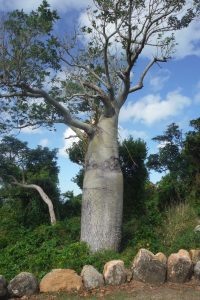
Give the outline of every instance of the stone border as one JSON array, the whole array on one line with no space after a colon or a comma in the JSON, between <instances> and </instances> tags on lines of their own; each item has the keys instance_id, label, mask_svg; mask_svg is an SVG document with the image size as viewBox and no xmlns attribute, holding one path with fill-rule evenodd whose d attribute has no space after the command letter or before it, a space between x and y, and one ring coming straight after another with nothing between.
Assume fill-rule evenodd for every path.
<instances>
[{"instance_id":1,"label":"stone border","mask_svg":"<svg viewBox=\"0 0 200 300\"><path fill-rule=\"evenodd\" d=\"M4 276L0 275L0 298L30 296L38 293L39 292L71 292L83 290L83 289L88 290L99 288L105 285L120 285L133 279L147 283L160 285L167 281L175 283L184 283L190 280L193 275L200 282L200 250L193 250L187 251L182 249L175 253L171 254L168 258L161 252L154 255L153 253L146 249L140 249L133 260L131 269L126 269L122 260L113 260L106 263L103 270L103 274L100 274L93 266L89 265L84 266L80 276L73 270L69 269L55 269L45 275L39 284L37 280L33 274L27 272L23 272L14 277L8 285Z\"/></svg>"}]
</instances>

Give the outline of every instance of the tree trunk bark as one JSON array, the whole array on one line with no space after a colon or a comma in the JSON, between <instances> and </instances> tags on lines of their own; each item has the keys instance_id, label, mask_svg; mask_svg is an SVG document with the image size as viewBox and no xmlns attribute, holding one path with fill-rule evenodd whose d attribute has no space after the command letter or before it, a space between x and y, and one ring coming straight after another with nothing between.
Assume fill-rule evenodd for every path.
<instances>
[{"instance_id":1,"label":"tree trunk bark","mask_svg":"<svg viewBox=\"0 0 200 300\"><path fill-rule=\"evenodd\" d=\"M85 172L83 186L82 211L81 222L81 240L87 243L92 251L97 251L105 249L115 250L115 251L119 250L121 238L122 212L123 208L123 178L119 163L118 144L117 138L118 126L118 117L115 116L110 118L101 118L98 124L96 132L89 142L85 164Z\"/></svg>"},{"instance_id":2,"label":"tree trunk bark","mask_svg":"<svg viewBox=\"0 0 200 300\"><path fill-rule=\"evenodd\" d=\"M41 187L35 184L23 184L15 181L15 182L12 183L15 185L17 185L24 188L33 189L37 190L37 191L40 195L43 201L47 204L50 218L50 221L52 225L56 224L56 218L52 201L51 200L44 191Z\"/></svg>"}]
</instances>

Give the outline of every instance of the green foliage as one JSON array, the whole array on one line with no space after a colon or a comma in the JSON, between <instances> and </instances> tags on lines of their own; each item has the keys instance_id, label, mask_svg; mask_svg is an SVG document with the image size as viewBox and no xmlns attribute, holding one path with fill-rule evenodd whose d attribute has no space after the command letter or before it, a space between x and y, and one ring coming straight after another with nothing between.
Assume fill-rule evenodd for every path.
<instances>
[{"instance_id":1,"label":"green foliage","mask_svg":"<svg viewBox=\"0 0 200 300\"><path fill-rule=\"evenodd\" d=\"M7 93L17 92L14 86L16 82L20 83L22 90L27 85L32 85L32 87L42 88L45 80L50 74L50 69L56 70L60 70L60 59L58 53L58 42L57 38L53 36L52 31L55 21L59 19L56 11L50 10L49 4L44 0L37 10L27 14L22 10L16 10L7 14L5 22L1 27L5 39L4 44L6 46L3 51L0 51L0 78L2 79L1 88ZM9 101L13 109L9 109L9 105L3 99L1 102L1 110L8 112L9 117L5 117L5 122L1 122L0 129L11 128L22 125L27 117L28 116L30 124L33 119L40 124L48 118L49 120L49 114L55 113L54 109L44 102L31 105L25 94L17 101L13 100ZM52 126L52 123L45 122L47 126ZM5 89L5 81L8 85Z\"/></svg>"},{"instance_id":2,"label":"green foliage","mask_svg":"<svg viewBox=\"0 0 200 300\"><path fill-rule=\"evenodd\" d=\"M40 195L34 190L21 187L16 185L15 183L37 184L50 196L57 214L60 207L59 196L59 191L57 186L58 182L58 174L59 170L57 165L56 158L57 150L50 150L46 147L43 148L39 146L35 149L30 149L25 142L23 142L11 136L5 136L0 143L0 176L2 181L2 185L0 188L2 203L7 202L6 205L18 212L18 218L19 224L29 227L41 224L49 221L49 216L47 206L41 199Z\"/></svg>"},{"instance_id":3,"label":"green foliage","mask_svg":"<svg viewBox=\"0 0 200 300\"><path fill-rule=\"evenodd\" d=\"M70 249L73 249L72 243L79 240L80 225L78 227L76 223L80 223L80 219L75 218L68 221L59 223L54 226L42 225L33 230L28 230L24 228L19 229L12 233L12 237L9 237L9 244L2 243L3 237L1 233L0 240L1 247L0 256L0 273L5 275L9 280L19 272L24 271L29 271L35 273L40 278L47 272L56 267L58 261L58 257L62 256L62 252L64 253L69 246L68 254L70 253ZM74 259L74 266L76 263L76 259ZM71 259L69 256L69 264Z\"/></svg>"},{"instance_id":4,"label":"green foliage","mask_svg":"<svg viewBox=\"0 0 200 300\"><path fill-rule=\"evenodd\" d=\"M3 274L8 280L12 278L21 271L27 271L32 272L40 279L53 268L70 268L75 270L79 273L84 265L91 264L102 272L105 263L110 260L123 257L127 265L129 263L130 251L119 254L112 251L107 251L95 253L91 253L87 245L83 242L79 242L80 224L80 218L75 217L65 221L59 222L54 226L42 225L32 230L28 230L22 227L17 230L13 230L9 237L8 243L4 243L3 231L0 235L0 243L1 247L0 256L0 274Z\"/></svg>"},{"instance_id":5,"label":"green foliage","mask_svg":"<svg viewBox=\"0 0 200 300\"><path fill-rule=\"evenodd\" d=\"M147 166L151 169L153 169L159 172L170 170L168 171L177 173L176 172L181 166L181 152L183 145L183 138L182 133L179 128L179 126L174 123L171 123L164 132L164 134L159 136L154 137L153 140L158 142L160 145L158 154L153 154L148 157L148 159Z\"/></svg>"},{"instance_id":6,"label":"green foliage","mask_svg":"<svg viewBox=\"0 0 200 300\"><path fill-rule=\"evenodd\" d=\"M158 229L162 221L162 216L159 210L158 204L158 200L155 186L148 182L145 186L143 197L144 201L144 210L143 214L139 214L135 213L135 214L129 221L124 222L123 226L122 245L122 249L125 249L130 246L135 254L141 248L146 248L154 252L159 251L159 238Z\"/></svg>"},{"instance_id":7,"label":"green foliage","mask_svg":"<svg viewBox=\"0 0 200 300\"><path fill-rule=\"evenodd\" d=\"M73 196L73 192L67 192L63 194L62 193L63 198L62 211L61 209L60 215L61 219L68 218L70 218L74 216L79 216L80 218L81 212L81 203L82 195Z\"/></svg>"},{"instance_id":8,"label":"green foliage","mask_svg":"<svg viewBox=\"0 0 200 300\"><path fill-rule=\"evenodd\" d=\"M182 182L178 180L170 173L166 175L158 182L157 187L157 191L158 205L160 210L162 211L172 204L176 204L184 201L185 197L185 187Z\"/></svg>"},{"instance_id":9,"label":"green foliage","mask_svg":"<svg viewBox=\"0 0 200 300\"><path fill-rule=\"evenodd\" d=\"M139 216L144 213L145 207L144 202L145 202L144 198L145 192L145 186L148 176L147 170L144 162L146 158L147 154L147 150L145 142L139 139L134 141L132 137L128 137L130 138L124 140L119 146L119 156L120 164L122 171L124 179L124 201L123 212L124 222L131 218L131 216L135 215Z\"/></svg>"},{"instance_id":10,"label":"green foliage","mask_svg":"<svg viewBox=\"0 0 200 300\"><path fill-rule=\"evenodd\" d=\"M164 170L168 172L157 185L157 190L159 205L160 209L164 209L167 205L183 202L187 199L191 199L191 204L196 206L196 209L199 205L200 191L200 159L199 155L200 151L200 132L199 119L189 121L194 130L186 133L185 137L183 137L182 133L178 126L173 123L169 125L163 135L158 136L152 139L162 144L157 154L149 155L147 165L149 168L160 172Z\"/></svg>"},{"instance_id":11,"label":"green foliage","mask_svg":"<svg viewBox=\"0 0 200 300\"><path fill-rule=\"evenodd\" d=\"M181 204L170 206L168 208L163 215L164 221L160 229L160 250L165 252L168 255L172 253L176 252L180 249L184 249L188 250L192 249L199 248L200 236L199 232L194 232L194 228L196 227L197 223L197 215L191 205L187 203L179 203Z\"/></svg>"},{"instance_id":12,"label":"green foliage","mask_svg":"<svg viewBox=\"0 0 200 300\"><path fill-rule=\"evenodd\" d=\"M123 97L122 102L126 100L131 80L130 75L149 39L155 40L158 52L155 61L165 61L171 57L175 44L173 32L189 25L199 12L199 5L197 0L192 0L184 14L185 0L173 1L159 1L159 10L149 10L149 1L101 1L94 0L90 13L91 24L84 26L80 31L75 30L75 34L70 38L66 37L66 33L61 36L55 36L54 25L59 18L56 11L51 10L47 1L43 0L38 8L28 14L23 11L16 10L6 14L1 26L2 47L0 53L0 88L5 92L1 102L1 110L7 113L5 119L0 121L0 128L3 132L17 127L30 125L51 127L58 122L65 124L71 122L71 116L66 118L69 112L76 112L87 111L92 119L96 115L97 107L101 110L100 114L105 112L105 100L111 104L114 100L117 105L119 97ZM66 65L68 73L65 79L58 78L55 73L59 70L66 70ZM138 31L144 21L148 25L145 30ZM87 32L88 38L86 43L80 43L80 39L84 39ZM110 34L106 37L107 28L109 28ZM37 101L37 98L42 98L46 101ZM49 89L45 91L47 80ZM126 82L124 90L120 87ZM153 29L156 21L156 30Z\"/></svg>"}]
</instances>

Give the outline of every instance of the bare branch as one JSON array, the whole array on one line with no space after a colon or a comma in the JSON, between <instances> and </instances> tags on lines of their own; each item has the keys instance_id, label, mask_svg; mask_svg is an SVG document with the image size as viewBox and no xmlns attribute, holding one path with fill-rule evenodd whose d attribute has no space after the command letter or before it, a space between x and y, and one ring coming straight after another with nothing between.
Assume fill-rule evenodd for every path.
<instances>
[{"instance_id":1,"label":"bare branch","mask_svg":"<svg viewBox=\"0 0 200 300\"><path fill-rule=\"evenodd\" d=\"M110 98L103 92L103 90L96 85L90 82L85 82L87 81L83 82L82 81L83 86L84 86L91 89L99 94L99 98L104 105L105 107L105 112L108 116L109 115L114 113L114 108L111 101L110 102Z\"/></svg>"},{"instance_id":2,"label":"bare branch","mask_svg":"<svg viewBox=\"0 0 200 300\"><path fill-rule=\"evenodd\" d=\"M159 62L164 62L168 61L164 58L162 59L156 58L154 58L146 67L141 75L140 79L139 80L138 84L133 87L129 89L129 93L132 93L142 88L143 88L143 82L146 75L149 70L153 65L154 63Z\"/></svg>"},{"instance_id":3,"label":"bare branch","mask_svg":"<svg viewBox=\"0 0 200 300\"><path fill-rule=\"evenodd\" d=\"M76 68L85 70L88 74L92 75L97 80L104 86L108 89L111 87L96 73L96 72L87 66L78 64L74 62L72 63L68 61L68 60L61 56L61 60L71 67L75 67Z\"/></svg>"},{"instance_id":4,"label":"bare branch","mask_svg":"<svg viewBox=\"0 0 200 300\"><path fill-rule=\"evenodd\" d=\"M56 224L56 218L52 201L51 200L44 191L41 187L35 184L31 184L21 183L16 180L17 179L12 176L9 176L13 178L13 180L12 184L23 188L32 189L36 190L40 195L43 201L47 204L49 212L51 223L52 225Z\"/></svg>"}]
</instances>

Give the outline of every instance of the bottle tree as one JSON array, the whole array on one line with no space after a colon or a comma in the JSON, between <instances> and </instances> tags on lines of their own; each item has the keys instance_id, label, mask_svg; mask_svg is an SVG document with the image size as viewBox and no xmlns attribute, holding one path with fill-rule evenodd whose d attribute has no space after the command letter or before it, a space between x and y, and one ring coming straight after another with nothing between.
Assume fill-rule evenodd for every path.
<instances>
[{"instance_id":1,"label":"bottle tree","mask_svg":"<svg viewBox=\"0 0 200 300\"><path fill-rule=\"evenodd\" d=\"M85 168L83 188L81 231L81 240L87 242L93 251L104 249L118 249L120 245L123 202L123 178L119 163L118 145L117 141L119 112L129 95L143 88L145 76L153 65L167 61L171 56L172 50L175 43L173 32L188 26L198 13L199 9L199 1L187 2L183 0L136 0L93 0L93 6L88 12L88 26L84 26L71 37L62 36L54 37L53 25L58 19L58 14L50 9L48 4L45 0L37 10L27 14L22 11L15 11L8 14L5 20L1 24L0 70L1 108L2 112L0 127L2 131L29 126L52 126L57 123L62 123L72 128L79 138L88 137L88 146L85 158ZM152 48L152 57L138 76L132 76L136 63L138 64L145 47Z\"/></svg>"}]
</instances>

